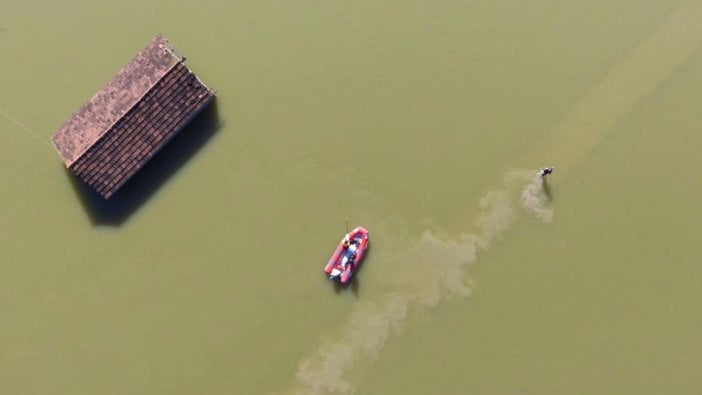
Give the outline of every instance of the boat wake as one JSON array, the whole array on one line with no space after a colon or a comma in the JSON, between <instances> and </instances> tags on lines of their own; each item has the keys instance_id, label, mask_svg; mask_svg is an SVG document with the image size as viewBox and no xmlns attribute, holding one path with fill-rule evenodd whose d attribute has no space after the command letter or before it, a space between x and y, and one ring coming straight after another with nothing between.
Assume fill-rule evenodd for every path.
<instances>
[{"instance_id":1,"label":"boat wake","mask_svg":"<svg viewBox=\"0 0 702 395\"><path fill-rule=\"evenodd\" d=\"M545 222L553 221L553 213L546 207L547 199L543 190L533 177L533 171L511 172L505 177L501 188L488 193L480 200L479 211L473 232L463 234L454 240L442 240L430 231L424 232L418 240L409 246L395 246L394 250L398 251L391 260L374 265L375 270L387 271L378 274L388 282L380 296L366 299L357 303L340 333L322 342L318 350L299 364L296 376L297 381L292 393L302 394L354 393L355 388L350 377L353 369L359 365L374 360L392 334L399 332L407 325L407 319L411 314L436 307L442 300L469 297L473 291L470 282L466 277L465 269L476 261L480 250L487 250L494 241L514 223L520 203L523 208ZM411 270L397 271L411 261Z\"/></svg>"},{"instance_id":2,"label":"boat wake","mask_svg":"<svg viewBox=\"0 0 702 395\"><path fill-rule=\"evenodd\" d=\"M547 201L550 200L549 191L548 180L537 175L534 175L531 179L522 192L520 198L521 205L529 214L546 223L552 223L554 214L552 209L547 206Z\"/></svg>"}]
</instances>

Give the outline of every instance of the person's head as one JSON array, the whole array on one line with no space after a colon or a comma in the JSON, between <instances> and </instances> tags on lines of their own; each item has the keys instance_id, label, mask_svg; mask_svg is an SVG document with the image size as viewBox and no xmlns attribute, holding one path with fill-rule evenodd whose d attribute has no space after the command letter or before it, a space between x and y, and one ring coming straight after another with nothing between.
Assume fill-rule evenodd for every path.
<instances>
[{"instance_id":1,"label":"person's head","mask_svg":"<svg viewBox=\"0 0 702 395\"><path fill-rule=\"evenodd\" d=\"M343 240L343 245L346 247L348 247L350 244L349 238L348 240L347 238Z\"/></svg>"}]
</instances>

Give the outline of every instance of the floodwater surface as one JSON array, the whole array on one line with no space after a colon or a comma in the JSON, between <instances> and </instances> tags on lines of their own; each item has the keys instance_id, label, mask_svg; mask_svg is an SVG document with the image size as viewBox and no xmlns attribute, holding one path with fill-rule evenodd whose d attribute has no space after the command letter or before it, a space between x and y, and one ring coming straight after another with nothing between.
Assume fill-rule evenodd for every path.
<instances>
[{"instance_id":1,"label":"floodwater surface","mask_svg":"<svg viewBox=\"0 0 702 395\"><path fill-rule=\"evenodd\" d=\"M0 389L7 394L533 394L696 394L702 386L700 223L702 117L702 3L689 0L530 1L271 1L34 2L3 0L0 6L0 156L2 164L0 298ZM100 202L72 177L48 142L50 135L159 31L185 55L192 70L218 92L216 104L196 120L111 202ZM347 216L350 226L363 225L371 231L370 250L351 286L339 289L321 271L344 232ZM535 176L537 168L549 165L557 169L546 181Z\"/></svg>"}]
</instances>

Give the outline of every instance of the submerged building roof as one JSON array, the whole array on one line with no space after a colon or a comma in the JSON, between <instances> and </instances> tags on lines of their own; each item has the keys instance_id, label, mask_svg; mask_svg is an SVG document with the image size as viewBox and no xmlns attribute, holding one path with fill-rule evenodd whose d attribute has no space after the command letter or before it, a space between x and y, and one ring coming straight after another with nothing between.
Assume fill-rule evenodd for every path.
<instances>
[{"instance_id":1,"label":"submerged building roof","mask_svg":"<svg viewBox=\"0 0 702 395\"><path fill-rule=\"evenodd\" d=\"M123 68L98 92L63 124L52 136L53 144L67 167L105 198L109 198L146 163L214 98L214 92L198 79L184 64L184 58L180 57L164 36L157 35Z\"/></svg>"}]
</instances>

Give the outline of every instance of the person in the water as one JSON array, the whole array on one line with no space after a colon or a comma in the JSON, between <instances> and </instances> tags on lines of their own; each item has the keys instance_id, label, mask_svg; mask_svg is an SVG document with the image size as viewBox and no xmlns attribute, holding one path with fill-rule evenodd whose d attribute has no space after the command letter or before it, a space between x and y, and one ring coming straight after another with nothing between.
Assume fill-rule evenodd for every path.
<instances>
[{"instance_id":1,"label":"person in the water","mask_svg":"<svg viewBox=\"0 0 702 395\"><path fill-rule=\"evenodd\" d=\"M555 168L553 167L544 167L539 170L539 174L542 178L548 175L552 174Z\"/></svg>"}]
</instances>

